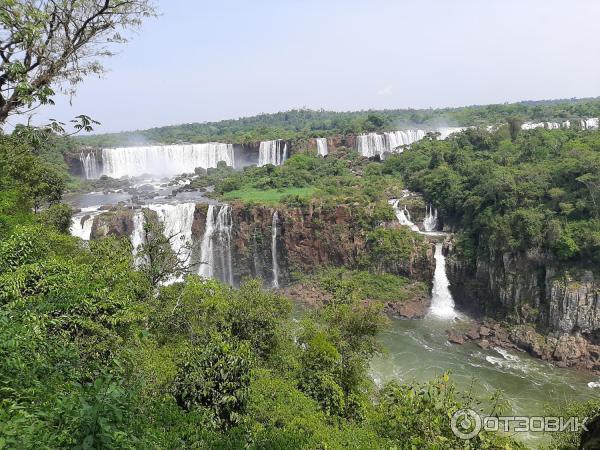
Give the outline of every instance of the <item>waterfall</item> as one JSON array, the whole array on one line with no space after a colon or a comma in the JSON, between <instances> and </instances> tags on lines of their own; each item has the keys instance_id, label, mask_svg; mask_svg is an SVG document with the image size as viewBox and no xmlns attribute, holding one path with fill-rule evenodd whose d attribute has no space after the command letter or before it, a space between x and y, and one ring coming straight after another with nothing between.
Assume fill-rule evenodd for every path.
<instances>
[{"instance_id":1,"label":"waterfall","mask_svg":"<svg viewBox=\"0 0 600 450\"><path fill-rule=\"evenodd\" d=\"M139 268L143 260L142 258L137 256L140 248L145 240L145 232L144 228L145 224L145 216L143 210L139 210L135 211L132 219L133 223L133 229L130 238L134 260L134 267Z\"/></svg>"},{"instance_id":2,"label":"waterfall","mask_svg":"<svg viewBox=\"0 0 600 450\"><path fill-rule=\"evenodd\" d=\"M583 119L580 121L580 125L582 129L586 130L597 129L599 128L599 119L597 118L590 118L586 119Z\"/></svg>"},{"instance_id":3,"label":"waterfall","mask_svg":"<svg viewBox=\"0 0 600 450\"><path fill-rule=\"evenodd\" d=\"M372 133L364 134L357 136L357 147L360 154L365 157L370 157L379 156L383 159L384 153L398 153L403 151L402 146L409 145L424 138L426 134L425 130L416 129L411 130L405 130L382 133L384 134ZM459 129L454 129L455 133Z\"/></svg>"},{"instance_id":4,"label":"waterfall","mask_svg":"<svg viewBox=\"0 0 600 450\"><path fill-rule=\"evenodd\" d=\"M206 217L204 234L201 243L200 255L201 261L199 269L199 275L205 278L211 278L213 275L213 245L212 238L215 225L214 206L212 204L208 206Z\"/></svg>"},{"instance_id":5,"label":"waterfall","mask_svg":"<svg viewBox=\"0 0 600 450\"><path fill-rule=\"evenodd\" d=\"M423 229L427 232L431 232L436 230L438 221L438 212L436 208L435 211L430 203L426 208L426 214L425 218L423 222Z\"/></svg>"},{"instance_id":6,"label":"waterfall","mask_svg":"<svg viewBox=\"0 0 600 450\"><path fill-rule=\"evenodd\" d=\"M233 275L231 249L231 240L232 222L231 209L230 205L223 205L218 212L216 222L216 227L218 244L217 249L219 251L221 266L221 280L233 286Z\"/></svg>"},{"instance_id":7,"label":"waterfall","mask_svg":"<svg viewBox=\"0 0 600 450\"><path fill-rule=\"evenodd\" d=\"M70 231L71 235L78 237L83 240L90 240L91 232L95 215L88 215L84 216L73 216Z\"/></svg>"},{"instance_id":8,"label":"waterfall","mask_svg":"<svg viewBox=\"0 0 600 450\"><path fill-rule=\"evenodd\" d=\"M454 319L457 315L454 309L454 301L449 290L449 281L446 274L445 257L442 250L442 243L437 243L435 249L435 268L432 293L432 301L429 314L431 316L444 319Z\"/></svg>"},{"instance_id":9,"label":"waterfall","mask_svg":"<svg viewBox=\"0 0 600 450\"><path fill-rule=\"evenodd\" d=\"M229 166L234 166L234 160L233 145L221 143L206 143L202 144L149 146L118 148L106 148L102 150L102 171L90 172L89 177L86 168L86 178L96 178L102 174L114 178L119 178L123 176L139 176L145 174L161 176L174 176L179 174L192 172L196 167L209 168L217 167L218 162L223 161Z\"/></svg>"},{"instance_id":10,"label":"waterfall","mask_svg":"<svg viewBox=\"0 0 600 450\"><path fill-rule=\"evenodd\" d=\"M358 152L364 157L369 157L382 156L387 150L385 145L384 136L376 133L370 133L357 136L357 142Z\"/></svg>"},{"instance_id":11,"label":"waterfall","mask_svg":"<svg viewBox=\"0 0 600 450\"><path fill-rule=\"evenodd\" d=\"M95 217L99 215L102 211L98 211L98 207L87 207L81 209L81 212L73 216L71 220L70 233L71 235L87 241L90 240L91 233Z\"/></svg>"},{"instance_id":12,"label":"waterfall","mask_svg":"<svg viewBox=\"0 0 600 450\"><path fill-rule=\"evenodd\" d=\"M273 280L272 284L273 288L279 288L279 268L277 256L277 232L279 219L277 210L272 215L272 240L271 244L272 262L272 268Z\"/></svg>"},{"instance_id":13,"label":"waterfall","mask_svg":"<svg viewBox=\"0 0 600 450\"><path fill-rule=\"evenodd\" d=\"M316 139L318 155L324 157L328 155L328 148L327 139L325 138L318 138Z\"/></svg>"},{"instance_id":14,"label":"waterfall","mask_svg":"<svg viewBox=\"0 0 600 450\"><path fill-rule=\"evenodd\" d=\"M231 244L231 235L233 224L230 205L214 206L216 205L208 205L204 234L201 242L200 257L199 275L205 278L217 278L232 285L234 284Z\"/></svg>"},{"instance_id":15,"label":"waterfall","mask_svg":"<svg viewBox=\"0 0 600 450\"><path fill-rule=\"evenodd\" d=\"M566 120L562 122L539 122L535 123L531 122L526 122L522 124L521 128L524 130L530 130L539 128L552 129L559 129L563 128L567 129L571 128L572 122L571 120ZM587 119L581 119L577 122L576 120L575 123L579 123L580 128L584 130L598 129L599 125L599 118L589 118Z\"/></svg>"},{"instance_id":16,"label":"waterfall","mask_svg":"<svg viewBox=\"0 0 600 450\"><path fill-rule=\"evenodd\" d=\"M384 133L384 141L388 152L402 152L403 150L400 146L409 145L417 141L422 139L425 135L425 131L421 130L407 130L403 131L388 132Z\"/></svg>"},{"instance_id":17,"label":"waterfall","mask_svg":"<svg viewBox=\"0 0 600 450\"><path fill-rule=\"evenodd\" d=\"M79 156L83 168L84 174L85 179L96 179L100 177L100 172L96 158L95 153L91 152L86 153L82 151Z\"/></svg>"},{"instance_id":18,"label":"waterfall","mask_svg":"<svg viewBox=\"0 0 600 450\"><path fill-rule=\"evenodd\" d=\"M148 209L156 212L159 220L163 225L163 233L165 237L170 238L170 244L174 252L183 265L189 266L191 254L192 229L195 207L195 203L183 203L174 205L170 204L154 204L148 205ZM142 216L141 220L143 225L143 212Z\"/></svg>"},{"instance_id":19,"label":"waterfall","mask_svg":"<svg viewBox=\"0 0 600 450\"><path fill-rule=\"evenodd\" d=\"M259 156L258 167L270 164L277 166L282 165L287 158L287 144L281 140L273 140L271 141L264 141L260 143L259 150Z\"/></svg>"},{"instance_id":20,"label":"waterfall","mask_svg":"<svg viewBox=\"0 0 600 450\"><path fill-rule=\"evenodd\" d=\"M391 205L400 224L404 226L408 226L413 231L419 232L418 226L413 223L410 219L410 214L406 208L407 207L401 208L399 204L400 200L396 199L392 199L388 201L390 205Z\"/></svg>"}]
</instances>

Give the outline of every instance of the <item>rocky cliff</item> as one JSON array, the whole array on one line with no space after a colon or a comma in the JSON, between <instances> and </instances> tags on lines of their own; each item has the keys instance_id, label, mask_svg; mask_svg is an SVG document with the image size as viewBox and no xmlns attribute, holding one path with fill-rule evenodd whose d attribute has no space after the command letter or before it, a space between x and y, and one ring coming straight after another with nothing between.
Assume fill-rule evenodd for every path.
<instances>
[{"instance_id":1,"label":"rocky cliff","mask_svg":"<svg viewBox=\"0 0 600 450\"><path fill-rule=\"evenodd\" d=\"M595 348L587 352L588 346L600 343L600 271L593 267L577 267L567 266L546 255L537 253L505 254L493 261L479 258L473 263L467 263L451 245L446 248L448 255L448 272L451 290L457 304L463 309L502 320L509 326L532 326L530 334L516 333L512 342L536 356L558 361L562 364L586 367L591 363L585 355L595 354ZM578 344L571 350L575 357L562 349L568 344ZM585 360L571 364L564 361ZM533 341L544 342L534 346Z\"/></svg>"},{"instance_id":2,"label":"rocky cliff","mask_svg":"<svg viewBox=\"0 0 600 450\"><path fill-rule=\"evenodd\" d=\"M259 277L271 284L273 276L272 238L273 224L273 214L277 210L279 219L275 248L281 276L280 283L284 284L293 277L294 272L309 273L322 266L341 266L355 268L367 261L372 250L367 238L369 230L357 216L359 212L348 205L330 206L313 202L303 207L282 207L252 206L236 203L231 205L232 226L230 243L232 259L233 278L236 285L247 277ZM380 270L431 283L434 267L433 252L431 246L421 239L414 239L403 254L386 259ZM108 235L131 235L133 231L133 209L116 208L96 216L92 229L92 239ZM192 264L200 263L200 248L205 232L208 204L196 204L192 226ZM213 245L222 245L216 241Z\"/></svg>"}]
</instances>

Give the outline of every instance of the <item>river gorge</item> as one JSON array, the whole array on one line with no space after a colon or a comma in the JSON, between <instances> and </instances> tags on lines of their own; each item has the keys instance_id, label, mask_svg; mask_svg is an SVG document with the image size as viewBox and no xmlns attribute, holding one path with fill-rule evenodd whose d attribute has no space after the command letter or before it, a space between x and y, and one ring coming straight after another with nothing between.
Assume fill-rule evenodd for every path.
<instances>
[{"instance_id":1,"label":"river gorge","mask_svg":"<svg viewBox=\"0 0 600 450\"><path fill-rule=\"evenodd\" d=\"M371 376L377 384L393 379L408 382L430 379L449 370L460 388L471 389L485 400L500 390L515 415L534 415L561 406L565 401L592 399L598 384L598 365L590 371L578 371L565 366L578 366L572 361L557 368L555 358L548 357L546 362L534 357L526 343L520 347L506 337L503 343L482 344L483 335L472 341L460 338L476 324L469 314L480 317L482 310L474 308L484 297L493 304L495 298L504 299L506 287L486 278L493 268L481 268L471 274L453 250L452 231L436 208L414 193L404 190L400 197L387 200L397 220L377 225L383 227L405 227L426 238L427 245L401 264L385 266L385 272L409 277L427 284L431 294L424 302L426 312L407 316L392 307L391 321L379 339L385 350L371 365ZM172 179L147 175L130 181L127 188L74 195L69 198L70 203L81 210L73 217L72 234L86 240L110 235L129 236L134 248L143 244L144 209L164 226L165 234L181 236L172 245L175 252L185 258L189 273L216 279L235 287L250 277L261 278L267 288L286 290L294 281L294 272L309 273L320 267L337 266L354 267L372 249L356 223L356 212L348 205L331 206L313 202L297 207L246 205L240 202L225 203L206 197L205 193L180 189L189 183L189 177L173 183ZM101 151L101 161L90 162L91 152L81 155L81 173L90 178L110 174L140 174L155 171L162 176L190 167L215 168L219 160L239 169L243 159L245 163L281 165L298 149L282 141L268 141L244 149L210 144L187 148L149 147ZM319 156L325 157L338 146L351 141L363 156L376 157L396 150L396 143L407 145L424 136L417 133L397 133L338 139L316 139L313 144ZM568 309L563 305L550 316L558 325L569 322ZM534 443L543 437L531 435L526 438ZM481 279L478 287L471 286L468 281ZM573 329L564 326L562 332L569 333ZM460 337L448 340L453 333Z\"/></svg>"}]
</instances>

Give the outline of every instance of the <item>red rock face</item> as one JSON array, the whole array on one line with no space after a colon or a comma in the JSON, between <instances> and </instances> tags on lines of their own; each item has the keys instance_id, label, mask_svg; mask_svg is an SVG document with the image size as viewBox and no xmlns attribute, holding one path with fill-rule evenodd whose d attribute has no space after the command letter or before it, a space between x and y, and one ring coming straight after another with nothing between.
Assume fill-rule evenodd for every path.
<instances>
[{"instance_id":1,"label":"red rock face","mask_svg":"<svg viewBox=\"0 0 600 450\"><path fill-rule=\"evenodd\" d=\"M311 273L323 266L342 266L356 269L363 258L368 256L367 234L371 230L365 229L349 205L329 206L314 202L303 208L277 207L279 221L276 243L276 252L283 284L287 281L292 272ZM233 226L231 234L231 248L234 277L236 284L249 277L260 277L270 284L273 276L272 237L272 224L275 208L266 206L250 206L235 202L231 210ZM109 235L130 236L133 230L133 211L129 209L115 209L95 217L91 238L98 238ZM415 246L415 254L402 264L379 268L380 271L406 276L430 283L434 267L432 250L425 252ZM193 261L198 260L201 242L204 234L208 204L196 204L192 227Z\"/></svg>"}]
</instances>

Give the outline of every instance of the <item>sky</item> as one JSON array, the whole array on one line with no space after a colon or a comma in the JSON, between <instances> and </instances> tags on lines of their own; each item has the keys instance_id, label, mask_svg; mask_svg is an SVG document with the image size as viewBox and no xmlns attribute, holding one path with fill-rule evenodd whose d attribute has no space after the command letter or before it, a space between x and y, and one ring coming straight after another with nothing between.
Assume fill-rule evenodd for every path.
<instances>
[{"instance_id":1,"label":"sky","mask_svg":"<svg viewBox=\"0 0 600 450\"><path fill-rule=\"evenodd\" d=\"M79 114L86 114L101 122L96 132L113 132L195 122L213 121L304 107L331 110L438 107L510 102L522 100L600 96L600 36L598 32L599 0L241 0L157 0L161 16L148 20L118 55L104 61L109 71L103 78L87 78L72 99L59 97L55 106L41 110L33 120L42 123L50 117L65 121Z\"/></svg>"}]
</instances>

